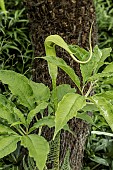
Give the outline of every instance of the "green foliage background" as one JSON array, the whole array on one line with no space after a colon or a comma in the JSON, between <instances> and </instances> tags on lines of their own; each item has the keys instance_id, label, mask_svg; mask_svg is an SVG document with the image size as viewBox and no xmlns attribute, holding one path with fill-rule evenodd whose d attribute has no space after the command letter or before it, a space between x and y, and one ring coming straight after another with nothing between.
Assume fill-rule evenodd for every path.
<instances>
[{"instance_id":1,"label":"green foliage background","mask_svg":"<svg viewBox=\"0 0 113 170\"><path fill-rule=\"evenodd\" d=\"M8 69L13 70L19 73L21 73L25 75L29 78L31 78L32 74L32 62L34 57L32 45L30 36L29 35L29 30L28 26L29 22L27 19L26 10L25 10L23 2L20 0L5 0L5 4L7 12L7 16L3 13L1 9L0 10L0 70L4 69ZM18 143L18 148L16 151L0 160L0 169L10 170L14 169L15 170L20 170L22 160L23 160L23 164L25 168L26 166L26 158L24 155L26 151L21 146L20 148L20 143ZM0 91L8 97L10 98L11 97L7 88L7 87L0 83ZM28 157L28 160L29 164L27 168L34 169L35 165L34 160ZM23 110L26 108L22 108ZM3 92L6 91L5 93Z\"/></svg>"},{"instance_id":2,"label":"green foliage background","mask_svg":"<svg viewBox=\"0 0 113 170\"><path fill-rule=\"evenodd\" d=\"M109 136L92 134L93 135L90 135L87 142L85 151L84 166L83 170L109 170L107 169L112 170L113 168L113 149L112 151L113 145L113 141L112 137ZM98 28L98 40L99 40L98 44L100 48L111 47L113 50L113 4L112 0L94 0L95 7L96 11L96 16ZM95 130L102 132L111 132L108 125L107 125L105 121L100 114L99 116L98 113L99 112L94 112L93 119L96 125L96 127L92 127L92 131L96 131ZM107 85L100 88L98 84L96 91L97 92L103 92L107 90L113 90L113 89L112 85ZM113 52L112 50L111 55L106 61L107 62L112 62L113 60ZM99 71L102 71L102 67L101 70Z\"/></svg>"},{"instance_id":3,"label":"green foliage background","mask_svg":"<svg viewBox=\"0 0 113 170\"><path fill-rule=\"evenodd\" d=\"M95 7L96 11L96 18L98 26L99 43L99 47L101 48L110 47L113 49L113 4L112 0L94 0ZM113 51L111 55L112 56L110 59L109 57L110 61L113 59Z\"/></svg>"},{"instance_id":4,"label":"green foliage background","mask_svg":"<svg viewBox=\"0 0 113 170\"><path fill-rule=\"evenodd\" d=\"M14 1L15 0L11 0L9 1L5 1L6 8L7 12L7 16L6 17L2 11L0 13L0 69L10 69L26 75L29 77L31 76L32 65L33 55L33 51L31 43L31 39L30 39L28 26L29 22L27 19L27 17L25 9L23 4L22 1L18 0Z\"/></svg>"}]
</instances>

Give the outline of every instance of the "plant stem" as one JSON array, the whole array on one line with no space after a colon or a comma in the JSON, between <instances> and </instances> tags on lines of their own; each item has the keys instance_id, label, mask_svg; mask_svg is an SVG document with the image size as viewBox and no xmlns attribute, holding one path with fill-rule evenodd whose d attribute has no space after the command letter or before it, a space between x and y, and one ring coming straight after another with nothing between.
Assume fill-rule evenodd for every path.
<instances>
[{"instance_id":1,"label":"plant stem","mask_svg":"<svg viewBox=\"0 0 113 170\"><path fill-rule=\"evenodd\" d=\"M56 113L58 103L57 96L56 83L57 82L53 82L52 84L53 86L53 90L54 102L54 109Z\"/></svg>"},{"instance_id":2,"label":"plant stem","mask_svg":"<svg viewBox=\"0 0 113 170\"><path fill-rule=\"evenodd\" d=\"M20 126L19 126L23 134L25 135L26 133L22 127Z\"/></svg>"},{"instance_id":3,"label":"plant stem","mask_svg":"<svg viewBox=\"0 0 113 170\"><path fill-rule=\"evenodd\" d=\"M92 170L93 170L97 168L97 167L101 165L99 164L98 164L91 169Z\"/></svg>"},{"instance_id":4,"label":"plant stem","mask_svg":"<svg viewBox=\"0 0 113 170\"><path fill-rule=\"evenodd\" d=\"M93 87L93 83L91 82L90 86L86 94L85 93L85 97L88 97L90 93L91 92Z\"/></svg>"},{"instance_id":5,"label":"plant stem","mask_svg":"<svg viewBox=\"0 0 113 170\"><path fill-rule=\"evenodd\" d=\"M41 136L42 127L42 125L39 129L38 135Z\"/></svg>"},{"instance_id":6,"label":"plant stem","mask_svg":"<svg viewBox=\"0 0 113 170\"><path fill-rule=\"evenodd\" d=\"M98 80L93 81L95 82L91 82L90 86L86 94L85 93L85 97L88 97L94 86Z\"/></svg>"},{"instance_id":7,"label":"plant stem","mask_svg":"<svg viewBox=\"0 0 113 170\"><path fill-rule=\"evenodd\" d=\"M25 135L21 130L15 127L14 127L22 136Z\"/></svg>"}]
</instances>

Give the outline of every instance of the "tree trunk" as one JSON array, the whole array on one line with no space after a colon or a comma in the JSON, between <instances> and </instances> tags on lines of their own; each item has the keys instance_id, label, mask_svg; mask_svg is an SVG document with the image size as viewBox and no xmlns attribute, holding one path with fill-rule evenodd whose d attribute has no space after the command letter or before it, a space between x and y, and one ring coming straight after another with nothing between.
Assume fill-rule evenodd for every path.
<instances>
[{"instance_id":1,"label":"tree trunk","mask_svg":"<svg viewBox=\"0 0 113 170\"><path fill-rule=\"evenodd\" d=\"M94 21L92 35L92 47L97 43L97 31L95 21L95 15L94 8L92 0L24 0L28 10L28 17L30 21L30 33L32 37L32 40L34 47L35 56L45 56L44 42L45 38L49 35L53 34L57 34L61 36L68 44L75 44L80 46L86 49L89 49L89 34L92 22ZM76 138L70 134L65 132L61 134L61 147L60 160L61 164L67 151L68 147L70 151L70 163L72 170L81 170L84 152L84 147L88 133L89 126L85 122L78 119L73 119L69 121L70 127L76 135ZM47 63L45 61L36 59L34 62L33 71L33 80L37 82L41 82L51 87L51 80L48 73ZM57 50L57 56L62 57L66 62L69 65L75 70L76 73L80 78L82 84L82 79L80 71L79 64L72 60L72 58L65 52L59 48ZM67 75L59 69L59 73L57 81L57 84L67 83L74 87L74 85ZM46 136L48 140L51 138L51 134L48 129L48 136L46 131Z\"/></svg>"}]
</instances>

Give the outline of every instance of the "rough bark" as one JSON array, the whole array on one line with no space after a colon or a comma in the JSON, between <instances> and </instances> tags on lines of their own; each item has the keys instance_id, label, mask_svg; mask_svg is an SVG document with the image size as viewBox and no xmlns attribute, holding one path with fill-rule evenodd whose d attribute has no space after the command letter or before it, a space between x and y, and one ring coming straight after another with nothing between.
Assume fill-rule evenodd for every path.
<instances>
[{"instance_id":1,"label":"rough bark","mask_svg":"<svg viewBox=\"0 0 113 170\"><path fill-rule=\"evenodd\" d=\"M93 4L92 0L26 0L25 3L28 9L28 17L30 21L30 33L32 37L32 41L34 46L35 56L41 56L45 55L44 48L44 41L47 36L51 34L56 34L61 35L68 44L76 44L86 49L89 49L89 40L88 42L90 28L93 21L94 21L92 35L92 47L97 43L97 31L95 19L95 13ZM74 132L76 134L76 138L68 133L62 133L61 138L61 164L64 158L67 148L71 149L70 150L70 162L72 170L80 170L82 166L84 147L88 133L88 125L84 122L78 119L72 119L69 123L70 127ZM47 63L42 60L35 60L33 68L33 80L37 82L42 82L50 87L51 87L51 80L48 73ZM80 78L82 84L82 79L80 71L79 64L74 62L67 53L62 50L58 48L57 51L57 55L63 58L75 71ZM74 85L67 75L59 69L59 73L57 81L57 84L67 83L74 87ZM49 140L51 135L49 130L47 137ZM46 133L47 135L47 130Z\"/></svg>"}]
</instances>

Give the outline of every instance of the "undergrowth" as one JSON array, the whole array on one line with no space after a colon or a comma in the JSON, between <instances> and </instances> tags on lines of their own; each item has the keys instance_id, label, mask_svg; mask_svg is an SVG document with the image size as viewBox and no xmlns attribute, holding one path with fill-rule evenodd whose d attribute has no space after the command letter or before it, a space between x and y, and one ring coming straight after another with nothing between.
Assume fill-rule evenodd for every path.
<instances>
[{"instance_id":1,"label":"undergrowth","mask_svg":"<svg viewBox=\"0 0 113 170\"><path fill-rule=\"evenodd\" d=\"M0 13L0 57L0 69L10 69L26 75L29 77L31 76L32 65L33 55L33 51L29 34L28 24L29 22L27 18L24 6L20 0L13 1L12 0L8 1L5 1L6 5L7 12L7 16L6 17L2 11Z\"/></svg>"},{"instance_id":2,"label":"undergrowth","mask_svg":"<svg viewBox=\"0 0 113 170\"><path fill-rule=\"evenodd\" d=\"M109 127L106 123L102 116L98 115L98 113L96 110L93 115L93 119L96 125L96 127L92 127L91 131L96 131L96 130L100 132L100 135L98 134L91 134L88 138L85 151L84 164L84 170L109 170L107 169L112 170L113 168L113 153L112 149L113 145L113 141L112 137L104 135L101 134L101 132L110 132L110 128ZM113 4L112 0L94 0L95 7L96 11L96 18L98 26L98 42L99 40L98 44L100 48L111 47L113 50ZM95 88L95 93L101 92L100 93L107 91L105 90L113 90L113 86L109 84L110 85L104 85L100 87L99 83L96 89ZM113 60L113 52L112 50L110 57L107 58L106 62L112 62ZM103 68L101 68L100 72L101 72Z\"/></svg>"},{"instance_id":3,"label":"undergrowth","mask_svg":"<svg viewBox=\"0 0 113 170\"><path fill-rule=\"evenodd\" d=\"M29 30L28 26L29 22L26 15L26 11L24 7L23 2L20 0L5 0L5 4L7 12L7 17L0 9L0 70L6 69L10 70L9 69L25 75L29 78L32 76L32 62L34 57L32 43L31 44L31 39L29 34ZM18 148L14 153L7 156L2 159L0 159L0 169L11 170L13 169L20 170L19 165L21 168L21 161L19 160L23 159L23 163L25 167L25 165L23 156L25 151L21 148L19 144L18 143ZM0 83L0 88L1 93L4 93L4 89L6 90L5 95L9 96L9 92L6 86L5 86ZM33 160L28 157L29 167L31 168Z\"/></svg>"},{"instance_id":4,"label":"undergrowth","mask_svg":"<svg viewBox=\"0 0 113 170\"><path fill-rule=\"evenodd\" d=\"M99 47L102 48L109 47L113 48L113 4L112 0L94 0L95 7L96 11L96 18L98 26L99 43ZM109 61L112 61L113 59L113 51L111 54L111 57L109 57Z\"/></svg>"}]
</instances>

